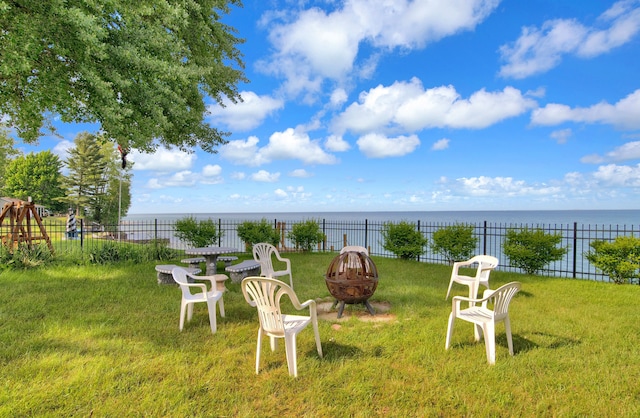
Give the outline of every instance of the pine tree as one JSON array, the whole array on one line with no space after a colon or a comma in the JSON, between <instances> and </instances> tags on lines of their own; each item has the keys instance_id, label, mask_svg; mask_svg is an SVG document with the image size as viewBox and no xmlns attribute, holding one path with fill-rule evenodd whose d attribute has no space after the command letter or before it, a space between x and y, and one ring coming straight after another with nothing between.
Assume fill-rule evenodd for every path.
<instances>
[{"instance_id":1,"label":"pine tree","mask_svg":"<svg viewBox=\"0 0 640 418\"><path fill-rule=\"evenodd\" d=\"M66 162L69 173L66 179L67 191L66 201L77 209L77 213L86 215L88 220L105 226L111 230L116 230L113 226L117 223L119 215L125 216L130 205L131 199L130 190L131 186L130 162L125 169L121 167L121 158L113 142L105 140L103 136L82 132L74 139L75 147L67 151L69 155Z\"/></svg>"},{"instance_id":2,"label":"pine tree","mask_svg":"<svg viewBox=\"0 0 640 418\"><path fill-rule=\"evenodd\" d=\"M82 132L76 136L74 141L75 147L68 150L68 157L66 163L69 173L66 179L67 195L66 200L70 205L76 209L76 215L84 214L92 205L96 194L101 192L101 188L105 180L105 173L107 169L107 163L102 155L100 143L95 135L86 132Z\"/></svg>"}]
</instances>

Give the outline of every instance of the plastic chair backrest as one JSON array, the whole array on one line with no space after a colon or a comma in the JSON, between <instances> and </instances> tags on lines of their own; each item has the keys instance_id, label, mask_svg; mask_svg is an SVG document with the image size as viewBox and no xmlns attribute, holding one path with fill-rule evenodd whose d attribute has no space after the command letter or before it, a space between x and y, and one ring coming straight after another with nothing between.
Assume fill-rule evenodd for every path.
<instances>
[{"instance_id":1,"label":"plastic chair backrest","mask_svg":"<svg viewBox=\"0 0 640 418\"><path fill-rule=\"evenodd\" d=\"M484 294L491 293L491 297L490 298L493 303L493 316L495 321L498 321L504 318L508 315L508 310L510 302L515 295L521 290L521 282L512 282L504 285L495 290L486 290Z\"/></svg>"},{"instance_id":2,"label":"plastic chair backrest","mask_svg":"<svg viewBox=\"0 0 640 418\"><path fill-rule=\"evenodd\" d=\"M173 278L179 286L184 296L191 295L191 293L188 286L184 286L188 283L187 272L184 268L179 267L175 267L172 271Z\"/></svg>"},{"instance_id":3,"label":"plastic chair backrest","mask_svg":"<svg viewBox=\"0 0 640 418\"><path fill-rule=\"evenodd\" d=\"M261 267L261 275L264 276L269 277L273 275L274 271L272 260L272 254L278 254L277 249L273 245L266 243L258 243L253 246L253 252L254 260L260 263Z\"/></svg>"},{"instance_id":4,"label":"plastic chair backrest","mask_svg":"<svg viewBox=\"0 0 640 418\"><path fill-rule=\"evenodd\" d=\"M497 267L499 261L496 257L487 255L479 255L473 257L468 261L478 263L478 266L476 274L476 278L481 282L488 282L491 271Z\"/></svg>"},{"instance_id":5,"label":"plastic chair backrest","mask_svg":"<svg viewBox=\"0 0 640 418\"><path fill-rule=\"evenodd\" d=\"M242 290L246 300L252 306L256 307L258 311L261 327L267 334L275 336L284 336L284 326L283 317L280 305L281 299L285 294L291 299L297 301L297 297L291 288L281 281L275 279L254 277L252 278L245 278L242 283Z\"/></svg>"}]
</instances>

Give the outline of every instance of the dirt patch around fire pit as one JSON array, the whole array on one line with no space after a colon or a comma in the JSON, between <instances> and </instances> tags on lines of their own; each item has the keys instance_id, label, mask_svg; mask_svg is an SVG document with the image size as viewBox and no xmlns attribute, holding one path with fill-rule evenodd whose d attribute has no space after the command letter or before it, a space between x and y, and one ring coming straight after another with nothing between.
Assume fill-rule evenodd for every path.
<instances>
[{"instance_id":1,"label":"dirt patch around fire pit","mask_svg":"<svg viewBox=\"0 0 640 418\"><path fill-rule=\"evenodd\" d=\"M338 311L338 307L333 307L334 303L334 299L328 300L317 300L317 312L319 319L339 322L348 321L351 317L355 317L359 320L365 322L391 322L397 319L396 315L388 313L392 304L388 302L381 302L369 301L375 312L373 316L370 314L364 304L348 304L346 305L341 318L337 318Z\"/></svg>"}]
</instances>

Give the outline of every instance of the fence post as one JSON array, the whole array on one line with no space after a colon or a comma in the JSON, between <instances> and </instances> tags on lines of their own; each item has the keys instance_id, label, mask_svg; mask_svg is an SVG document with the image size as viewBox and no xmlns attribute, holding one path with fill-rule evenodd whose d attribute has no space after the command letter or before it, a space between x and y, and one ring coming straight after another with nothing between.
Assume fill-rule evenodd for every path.
<instances>
[{"instance_id":1,"label":"fence post","mask_svg":"<svg viewBox=\"0 0 640 418\"><path fill-rule=\"evenodd\" d=\"M417 223L417 231L421 234L420 220L418 220ZM420 261L421 253L419 253L417 257L417 261Z\"/></svg>"},{"instance_id":2,"label":"fence post","mask_svg":"<svg viewBox=\"0 0 640 418\"><path fill-rule=\"evenodd\" d=\"M577 267L577 222L574 222L573 235L573 260L572 277L575 278L577 277L577 271L576 273Z\"/></svg>"},{"instance_id":3,"label":"fence post","mask_svg":"<svg viewBox=\"0 0 640 418\"><path fill-rule=\"evenodd\" d=\"M84 238L85 231L84 224L84 218L81 218L80 221L80 239L81 251L83 250Z\"/></svg>"},{"instance_id":4,"label":"fence post","mask_svg":"<svg viewBox=\"0 0 640 418\"><path fill-rule=\"evenodd\" d=\"M218 246L221 246L222 235L221 218L219 218L218 221Z\"/></svg>"},{"instance_id":5,"label":"fence post","mask_svg":"<svg viewBox=\"0 0 640 418\"><path fill-rule=\"evenodd\" d=\"M487 221L485 220L483 224L483 254L487 254Z\"/></svg>"},{"instance_id":6,"label":"fence post","mask_svg":"<svg viewBox=\"0 0 640 418\"><path fill-rule=\"evenodd\" d=\"M322 230L324 238L322 244L322 249L324 253L326 250L327 235L326 234L326 220L324 217L322 220Z\"/></svg>"},{"instance_id":7,"label":"fence post","mask_svg":"<svg viewBox=\"0 0 640 418\"><path fill-rule=\"evenodd\" d=\"M365 228L364 235L365 233L364 240L364 247L367 248L368 248L368 219L365 219Z\"/></svg>"},{"instance_id":8,"label":"fence post","mask_svg":"<svg viewBox=\"0 0 640 418\"><path fill-rule=\"evenodd\" d=\"M158 238L158 221L156 217L154 220L154 238L157 242Z\"/></svg>"}]
</instances>

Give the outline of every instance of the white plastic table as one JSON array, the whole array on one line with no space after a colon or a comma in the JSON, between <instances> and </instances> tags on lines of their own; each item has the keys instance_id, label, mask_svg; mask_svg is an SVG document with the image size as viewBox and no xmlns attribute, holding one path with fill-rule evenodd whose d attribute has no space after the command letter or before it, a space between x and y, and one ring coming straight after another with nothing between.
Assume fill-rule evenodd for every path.
<instances>
[{"instance_id":1,"label":"white plastic table","mask_svg":"<svg viewBox=\"0 0 640 418\"><path fill-rule=\"evenodd\" d=\"M239 251L235 248L229 247L205 247L201 248L192 248L185 250L185 254L189 255L200 256L204 257L206 262L206 269L205 276L211 276L217 274L217 267L216 265L218 257L222 254L235 253Z\"/></svg>"}]
</instances>

